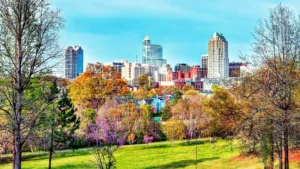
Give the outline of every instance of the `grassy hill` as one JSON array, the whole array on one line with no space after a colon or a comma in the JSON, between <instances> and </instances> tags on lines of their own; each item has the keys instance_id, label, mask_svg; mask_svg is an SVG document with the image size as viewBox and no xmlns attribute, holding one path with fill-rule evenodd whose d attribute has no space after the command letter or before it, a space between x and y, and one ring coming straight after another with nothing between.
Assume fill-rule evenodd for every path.
<instances>
[{"instance_id":1,"label":"grassy hill","mask_svg":"<svg viewBox=\"0 0 300 169\"><path fill-rule=\"evenodd\" d=\"M219 169L259 169L263 168L263 165L257 157L245 157L239 155L239 150L236 142L232 147L226 140L220 140L213 144L202 141L198 143L198 160L196 160L196 143L187 144L185 141L176 141L174 147L172 147L171 142L164 142L154 143L147 145L141 145L125 146L116 152L115 156L117 160L117 168L122 169L174 169L178 168L195 169L197 164L198 169L212 169L210 168ZM60 152L55 155L52 165L54 169L69 169L96 168L92 165L93 155L90 150L75 150L77 151ZM48 156L45 154L40 154L38 155L33 155L25 157L21 168L28 169L43 169L48 167ZM291 161L291 169L300 168L300 160ZM11 169L11 163L7 163L5 164L0 164L0 168L5 169Z\"/></svg>"}]
</instances>

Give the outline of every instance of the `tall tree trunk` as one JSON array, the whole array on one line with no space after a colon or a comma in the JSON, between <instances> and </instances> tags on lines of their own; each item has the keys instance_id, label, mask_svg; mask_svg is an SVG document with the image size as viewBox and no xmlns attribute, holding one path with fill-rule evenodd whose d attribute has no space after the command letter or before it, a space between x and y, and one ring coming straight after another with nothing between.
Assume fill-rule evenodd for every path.
<instances>
[{"instance_id":1,"label":"tall tree trunk","mask_svg":"<svg viewBox=\"0 0 300 169\"><path fill-rule=\"evenodd\" d=\"M289 132L288 134L288 129L286 120L285 119L284 126L284 163L285 169L289 169L289 153L288 155L289 151L288 138Z\"/></svg>"},{"instance_id":2,"label":"tall tree trunk","mask_svg":"<svg viewBox=\"0 0 300 169\"><path fill-rule=\"evenodd\" d=\"M14 121L14 139L15 143L14 144L15 150L14 165L14 169L21 169L22 144L21 143L21 127L20 129L21 122L22 106L23 98L22 79L22 58L23 60L22 51L22 38L21 23L22 22L18 21L18 30L16 36L16 48L17 53L15 63L17 63L16 68L16 77L15 84L17 93L15 114Z\"/></svg>"},{"instance_id":3,"label":"tall tree trunk","mask_svg":"<svg viewBox=\"0 0 300 169\"><path fill-rule=\"evenodd\" d=\"M17 78L16 82L17 90L17 97L16 104L14 124L14 146L15 150L14 165L14 169L21 169L21 159L22 153L21 134L21 127L20 129L21 121L22 103L22 97L23 95L21 87L21 75L22 77L21 66L22 60L21 43L22 42L18 41L18 57L17 61L18 64L17 69L18 67L16 74L17 72Z\"/></svg>"}]
</instances>

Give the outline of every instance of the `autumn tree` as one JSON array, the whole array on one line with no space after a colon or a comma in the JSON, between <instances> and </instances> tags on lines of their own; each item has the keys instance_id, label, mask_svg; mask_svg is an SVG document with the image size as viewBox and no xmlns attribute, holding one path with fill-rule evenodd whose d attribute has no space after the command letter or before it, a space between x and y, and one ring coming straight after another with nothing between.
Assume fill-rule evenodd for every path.
<instances>
[{"instance_id":1,"label":"autumn tree","mask_svg":"<svg viewBox=\"0 0 300 169\"><path fill-rule=\"evenodd\" d=\"M136 141L135 136L135 135L136 134L132 133L128 135L127 138L128 143L131 145Z\"/></svg>"},{"instance_id":2,"label":"autumn tree","mask_svg":"<svg viewBox=\"0 0 300 169\"><path fill-rule=\"evenodd\" d=\"M141 100L146 99L144 98L148 98L149 94L149 92L144 88L140 88L136 91L132 92L134 98Z\"/></svg>"},{"instance_id":3,"label":"autumn tree","mask_svg":"<svg viewBox=\"0 0 300 169\"><path fill-rule=\"evenodd\" d=\"M185 92L190 90L194 90L194 86L193 86L190 84L186 84L182 87L182 91Z\"/></svg>"},{"instance_id":4,"label":"autumn tree","mask_svg":"<svg viewBox=\"0 0 300 169\"><path fill-rule=\"evenodd\" d=\"M24 93L32 90L31 81L32 78L41 74L49 73L57 63L55 60L60 57L61 49L58 44L58 37L60 28L63 26L63 21L60 15L60 11L54 10L50 7L48 0L0 0L0 74L1 80L4 80L0 87L0 97L5 98L9 104L4 106L1 101L0 106L1 111L4 111L11 125L10 132L11 130L13 135L14 153L13 152L14 159L13 168L17 169L21 169L21 164L22 148L37 120L41 111L36 112L27 118L28 114L24 113L26 110L25 106L36 100L34 99L24 98Z\"/></svg>"},{"instance_id":5,"label":"autumn tree","mask_svg":"<svg viewBox=\"0 0 300 169\"><path fill-rule=\"evenodd\" d=\"M256 79L261 76L263 70L257 70L251 74L241 77L236 84L234 84L230 91L240 103L241 107L242 118L241 118L236 126L236 137L240 140L243 147L245 153L253 153L260 152L262 155L262 161L264 162L265 168L273 168L275 159L274 153L278 153L279 164L279 168L282 169L282 126L280 122L282 118L279 109L274 106L264 94L264 86L261 86L261 82Z\"/></svg>"},{"instance_id":6,"label":"autumn tree","mask_svg":"<svg viewBox=\"0 0 300 169\"><path fill-rule=\"evenodd\" d=\"M170 104L167 104L166 106L162 108L161 112L162 116L162 120L168 120L172 115L171 111L171 107Z\"/></svg>"},{"instance_id":7,"label":"autumn tree","mask_svg":"<svg viewBox=\"0 0 300 169\"><path fill-rule=\"evenodd\" d=\"M150 90L152 87L152 80L151 76L145 75L146 74L142 75L139 77L138 78L138 83L139 87L141 87L147 90Z\"/></svg>"},{"instance_id":8,"label":"autumn tree","mask_svg":"<svg viewBox=\"0 0 300 169\"><path fill-rule=\"evenodd\" d=\"M72 100L73 104L85 107L97 109L105 103L106 99L111 98L114 96L118 96L128 94L130 90L126 90L127 84L125 80L121 78L120 73L116 72L113 67L109 66L105 66L100 63L94 64L88 64L86 71L79 76L70 84L69 88L70 92L69 95Z\"/></svg>"},{"instance_id":9,"label":"autumn tree","mask_svg":"<svg viewBox=\"0 0 300 169\"><path fill-rule=\"evenodd\" d=\"M179 120L171 119L167 121L164 127L164 131L167 136L168 139L171 140L172 140L172 148L174 145L174 140L179 139L183 139L185 137L184 128L183 122Z\"/></svg>"},{"instance_id":10,"label":"autumn tree","mask_svg":"<svg viewBox=\"0 0 300 169\"><path fill-rule=\"evenodd\" d=\"M200 96L201 95L187 95L184 99L180 99L171 109L172 113L172 117L175 119L181 120L184 124L186 126L185 130L188 140L195 137L197 134L201 133L201 129L208 125L208 117L206 113L204 111L204 107L203 102Z\"/></svg>"},{"instance_id":11,"label":"autumn tree","mask_svg":"<svg viewBox=\"0 0 300 169\"><path fill-rule=\"evenodd\" d=\"M253 45L253 53L252 57L255 62L260 64L260 68L263 72L257 81L261 82L261 86L263 86L263 93L266 98L282 112L280 122L282 126L284 154L284 165L285 169L289 169L289 139L291 135L291 125L298 113L294 110L299 107L295 103L295 92L297 89L300 81L299 74L299 63L300 43L299 39L300 35L300 22L298 17L296 17L292 10L287 7L280 5L270 10L269 18L260 22L259 26L255 29L254 35L255 41Z\"/></svg>"},{"instance_id":12,"label":"autumn tree","mask_svg":"<svg viewBox=\"0 0 300 169\"><path fill-rule=\"evenodd\" d=\"M174 93L174 86L160 86L162 94L163 95L173 95Z\"/></svg>"},{"instance_id":13,"label":"autumn tree","mask_svg":"<svg viewBox=\"0 0 300 169\"><path fill-rule=\"evenodd\" d=\"M208 114L204 111L204 104L202 98L201 99L200 95L190 95L192 96L188 96L189 103L188 104L188 109L187 113L185 117L187 126L187 132L186 132L189 138L194 138L199 134L203 134L205 129L209 128L207 127L209 123L209 118Z\"/></svg>"},{"instance_id":14,"label":"autumn tree","mask_svg":"<svg viewBox=\"0 0 300 169\"><path fill-rule=\"evenodd\" d=\"M144 135L148 135L149 134L148 131L152 118L152 113L153 113L151 109L151 106L146 104L145 104L140 107L140 124L139 128L141 129Z\"/></svg>"},{"instance_id":15,"label":"autumn tree","mask_svg":"<svg viewBox=\"0 0 300 169\"><path fill-rule=\"evenodd\" d=\"M208 99L205 106L206 106L206 111L209 112L210 116L209 129L212 134L212 135L217 136L225 137L229 136L233 136L235 127L238 123L242 117L242 115L240 110L241 108L240 104L236 101L234 95L230 94L229 91L221 87L217 87L212 91L214 92L212 96Z\"/></svg>"},{"instance_id":16,"label":"autumn tree","mask_svg":"<svg viewBox=\"0 0 300 169\"><path fill-rule=\"evenodd\" d=\"M156 95L160 96L163 95L163 88L161 87L157 88L154 88L150 90L148 96L151 98Z\"/></svg>"},{"instance_id":17,"label":"autumn tree","mask_svg":"<svg viewBox=\"0 0 300 169\"><path fill-rule=\"evenodd\" d=\"M172 99L171 97L170 103L172 106L176 104L182 97L183 93L176 89L175 88L174 94Z\"/></svg>"}]
</instances>

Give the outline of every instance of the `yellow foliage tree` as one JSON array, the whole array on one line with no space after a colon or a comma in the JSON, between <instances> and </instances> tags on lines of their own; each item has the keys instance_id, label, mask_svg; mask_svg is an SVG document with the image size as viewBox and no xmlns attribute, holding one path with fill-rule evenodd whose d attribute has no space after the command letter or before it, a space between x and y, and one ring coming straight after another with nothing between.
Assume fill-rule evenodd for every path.
<instances>
[{"instance_id":1,"label":"yellow foliage tree","mask_svg":"<svg viewBox=\"0 0 300 169\"><path fill-rule=\"evenodd\" d=\"M177 139L181 140L182 139L185 137L184 128L183 122L179 120L171 119L167 121L164 127L164 131L167 136L169 140L172 140L172 148L174 145L174 140Z\"/></svg>"}]
</instances>

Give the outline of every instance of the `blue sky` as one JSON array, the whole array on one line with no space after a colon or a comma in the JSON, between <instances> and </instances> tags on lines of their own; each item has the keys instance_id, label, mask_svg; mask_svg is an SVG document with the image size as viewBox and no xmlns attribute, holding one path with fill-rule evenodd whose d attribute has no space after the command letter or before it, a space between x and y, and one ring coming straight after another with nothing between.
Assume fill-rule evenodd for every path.
<instances>
[{"instance_id":1,"label":"blue sky","mask_svg":"<svg viewBox=\"0 0 300 169\"><path fill-rule=\"evenodd\" d=\"M134 62L137 54L139 62L142 56L142 49L141 44L144 37L147 32L153 44L159 44L163 46L163 55L173 67L176 63L200 64L200 56L207 53L207 44L214 32L221 32L226 38L229 44L229 61L239 61L238 55L240 51L245 54L251 52L252 33L260 18L267 18L270 9L280 3L293 9L295 13L299 14L300 10L300 1L296 0L287 0L283 1L271 0L52 0L53 6L62 10L62 14L66 21L65 27L61 32L61 41L62 47L73 45L81 45L84 50L84 65L93 62L100 62L104 63L111 62L118 59L126 59Z\"/></svg>"}]
</instances>

